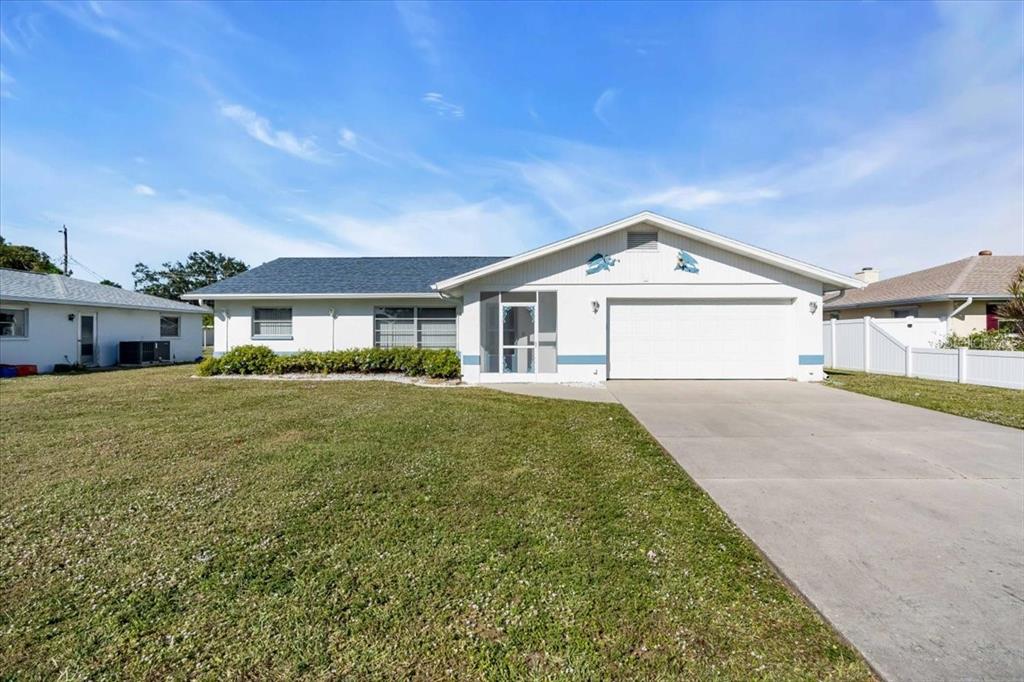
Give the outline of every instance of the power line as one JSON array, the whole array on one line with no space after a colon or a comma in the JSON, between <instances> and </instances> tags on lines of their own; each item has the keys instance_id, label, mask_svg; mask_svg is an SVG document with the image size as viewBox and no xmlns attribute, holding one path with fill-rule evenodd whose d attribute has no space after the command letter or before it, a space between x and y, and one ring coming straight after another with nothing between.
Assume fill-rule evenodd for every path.
<instances>
[{"instance_id":1,"label":"power line","mask_svg":"<svg viewBox=\"0 0 1024 682\"><path fill-rule=\"evenodd\" d=\"M89 273L95 277L101 280L108 279L97 273L86 265L80 261L73 257L69 257L69 260Z\"/></svg>"}]
</instances>

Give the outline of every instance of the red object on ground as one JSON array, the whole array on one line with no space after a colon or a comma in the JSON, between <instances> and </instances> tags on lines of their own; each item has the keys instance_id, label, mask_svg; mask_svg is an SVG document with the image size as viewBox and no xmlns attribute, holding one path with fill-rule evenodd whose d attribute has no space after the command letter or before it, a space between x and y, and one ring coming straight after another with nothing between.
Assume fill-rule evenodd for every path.
<instances>
[{"instance_id":1,"label":"red object on ground","mask_svg":"<svg viewBox=\"0 0 1024 682\"><path fill-rule=\"evenodd\" d=\"M37 366L33 364L24 364L22 365L15 365L15 368L19 377L24 376L34 375L38 374Z\"/></svg>"}]
</instances>

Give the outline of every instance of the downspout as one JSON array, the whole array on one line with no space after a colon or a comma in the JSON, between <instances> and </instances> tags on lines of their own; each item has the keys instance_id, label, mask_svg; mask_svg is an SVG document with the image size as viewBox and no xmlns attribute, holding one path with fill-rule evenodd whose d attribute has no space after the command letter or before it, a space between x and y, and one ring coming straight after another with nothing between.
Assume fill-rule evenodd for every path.
<instances>
[{"instance_id":1,"label":"downspout","mask_svg":"<svg viewBox=\"0 0 1024 682\"><path fill-rule=\"evenodd\" d=\"M331 351L335 351L335 331L336 311L334 307L330 307L328 312L331 326Z\"/></svg>"},{"instance_id":2,"label":"downspout","mask_svg":"<svg viewBox=\"0 0 1024 682\"><path fill-rule=\"evenodd\" d=\"M947 318L947 335L951 332L949 319L951 319L964 310L974 302L974 296L968 296L964 302L959 306L953 310Z\"/></svg>"}]
</instances>

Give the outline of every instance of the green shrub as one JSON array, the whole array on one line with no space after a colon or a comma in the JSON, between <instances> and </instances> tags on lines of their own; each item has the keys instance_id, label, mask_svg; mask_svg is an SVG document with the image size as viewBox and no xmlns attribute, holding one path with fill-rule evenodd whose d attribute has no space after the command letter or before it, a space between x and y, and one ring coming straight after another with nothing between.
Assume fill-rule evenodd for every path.
<instances>
[{"instance_id":1,"label":"green shrub","mask_svg":"<svg viewBox=\"0 0 1024 682\"><path fill-rule=\"evenodd\" d=\"M453 351L433 351L423 356L423 367L424 373L428 376L436 378L457 378L461 376L461 361L457 354Z\"/></svg>"},{"instance_id":2,"label":"green shrub","mask_svg":"<svg viewBox=\"0 0 1024 682\"><path fill-rule=\"evenodd\" d=\"M196 372L198 376L213 376L221 373L220 358L208 357L202 360L197 366Z\"/></svg>"},{"instance_id":3,"label":"green shrub","mask_svg":"<svg viewBox=\"0 0 1024 682\"><path fill-rule=\"evenodd\" d=\"M461 362L457 353L452 349L382 348L365 348L323 352L303 351L289 355L276 355L267 347L247 345L236 347L219 358L207 358L198 365L197 373L201 376L211 376L219 374L356 373L400 373L410 376L425 376L441 379L458 379L461 375Z\"/></svg>"},{"instance_id":4,"label":"green shrub","mask_svg":"<svg viewBox=\"0 0 1024 682\"><path fill-rule=\"evenodd\" d=\"M1024 339L1004 329L976 331L964 336L951 333L940 343L938 347L947 349L964 348L980 350L1024 351Z\"/></svg>"},{"instance_id":5,"label":"green shrub","mask_svg":"<svg viewBox=\"0 0 1024 682\"><path fill-rule=\"evenodd\" d=\"M269 374L275 365L277 355L267 346L249 345L244 345L233 348L221 357L219 365L222 374Z\"/></svg>"},{"instance_id":6,"label":"green shrub","mask_svg":"<svg viewBox=\"0 0 1024 682\"><path fill-rule=\"evenodd\" d=\"M326 373L330 371L326 358L327 353L319 353L311 351L302 351L296 354L276 356L271 371L278 374L293 373Z\"/></svg>"},{"instance_id":7,"label":"green shrub","mask_svg":"<svg viewBox=\"0 0 1024 682\"><path fill-rule=\"evenodd\" d=\"M412 377L430 377L434 379L458 379L462 374L462 363L457 352L449 348L353 348L320 352L305 349L291 355L277 355L265 346L238 346L217 357L206 357L195 372L204 378L220 374L379 374L396 372Z\"/></svg>"}]
</instances>

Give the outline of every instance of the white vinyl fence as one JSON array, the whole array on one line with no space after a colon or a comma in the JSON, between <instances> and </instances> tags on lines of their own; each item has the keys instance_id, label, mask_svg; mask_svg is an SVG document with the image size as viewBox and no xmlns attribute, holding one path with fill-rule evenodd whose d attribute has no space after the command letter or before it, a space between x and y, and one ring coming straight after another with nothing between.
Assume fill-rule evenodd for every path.
<instances>
[{"instance_id":1,"label":"white vinyl fence","mask_svg":"<svg viewBox=\"0 0 1024 682\"><path fill-rule=\"evenodd\" d=\"M841 369L1010 388L1024 389L1024 352L997 351L919 347L903 342L892 332L900 327L866 317L852 320L828 320L823 326L823 344L826 368Z\"/></svg>"}]
</instances>

